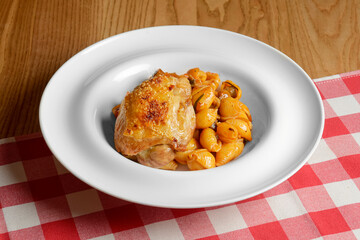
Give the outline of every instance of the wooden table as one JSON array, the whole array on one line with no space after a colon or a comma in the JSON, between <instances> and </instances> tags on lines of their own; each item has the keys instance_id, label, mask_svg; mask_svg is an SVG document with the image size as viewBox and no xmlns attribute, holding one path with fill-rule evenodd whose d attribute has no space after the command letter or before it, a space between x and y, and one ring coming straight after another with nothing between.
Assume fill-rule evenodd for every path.
<instances>
[{"instance_id":1,"label":"wooden table","mask_svg":"<svg viewBox=\"0 0 360 240\"><path fill-rule=\"evenodd\" d=\"M116 34L135 29L154 26L179 24L186 25L199 25L220 28L240 33L260 40L282 51L295 61L313 78L325 76L360 69L360 0L279 0L273 1L259 0L200 0L196 1L186 0L158 1L150 0L139 1L127 0L119 1L109 0L0 0L0 138L26 134L40 131L38 116L40 98L47 83L56 70L69 58L82 49L100 40Z\"/></svg>"}]
</instances>

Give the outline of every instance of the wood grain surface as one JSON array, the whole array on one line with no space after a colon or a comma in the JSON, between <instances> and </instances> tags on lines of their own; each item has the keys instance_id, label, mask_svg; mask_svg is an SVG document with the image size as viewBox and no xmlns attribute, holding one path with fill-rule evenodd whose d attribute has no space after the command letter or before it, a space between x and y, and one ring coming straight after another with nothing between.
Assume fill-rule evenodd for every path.
<instances>
[{"instance_id":1,"label":"wood grain surface","mask_svg":"<svg viewBox=\"0 0 360 240\"><path fill-rule=\"evenodd\" d=\"M80 50L104 38L130 30L153 26L179 24L209 26L237 32L260 40L282 51L295 61L313 78L325 76L360 69L360 0L354 0L201 0L146 0L142 1L126 0L121 1L109 0L0 0L0 138L26 134L40 131L38 116L40 98L47 83L56 70L67 60Z\"/></svg>"}]
</instances>

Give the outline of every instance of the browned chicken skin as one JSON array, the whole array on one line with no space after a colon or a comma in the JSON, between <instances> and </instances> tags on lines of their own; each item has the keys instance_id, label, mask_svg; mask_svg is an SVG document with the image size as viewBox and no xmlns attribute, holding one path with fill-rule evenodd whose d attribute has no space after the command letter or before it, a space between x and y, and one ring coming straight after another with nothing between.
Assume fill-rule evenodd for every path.
<instances>
[{"instance_id":1,"label":"browned chicken skin","mask_svg":"<svg viewBox=\"0 0 360 240\"><path fill-rule=\"evenodd\" d=\"M165 73L160 70L153 77L136 87L133 92L127 94L125 98L117 109L115 109L115 115L118 115L116 121L114 138L116 150L125 155L132 156L136 155L139 162L145 165L157 168L164 166L175 158L173 150L181 151L185 149L192 137L195 129L196 122L194 110L191 103L191 85L186 77L173 74Z\"/></svg>"}]
</instances>

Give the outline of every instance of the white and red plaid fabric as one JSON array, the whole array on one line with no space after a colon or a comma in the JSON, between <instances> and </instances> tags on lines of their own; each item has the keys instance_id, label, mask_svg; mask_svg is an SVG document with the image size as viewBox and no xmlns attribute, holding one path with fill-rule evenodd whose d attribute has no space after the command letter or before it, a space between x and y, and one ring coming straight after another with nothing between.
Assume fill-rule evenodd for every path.
<instances>
[{"instance_id":1,"label":"white and red plaid fabric","mask_svg":"<svg viewBox=\"0 0 360 240\"><path fill-rule=\"evenodd\" d=\"M47 147L40 133L31 135L0 140L0 239L100 239L104 240L117 239L293 239L360 239L360 71L357 71L314 80L322 96L326 117L325 128L321 142L316 151L307 164L288 180L273 189L250 199L219 207L192 209L173 209L149 207L131 203L111 197L90 187L73 176L55 159Z\"/></svg>"}]
</instances>

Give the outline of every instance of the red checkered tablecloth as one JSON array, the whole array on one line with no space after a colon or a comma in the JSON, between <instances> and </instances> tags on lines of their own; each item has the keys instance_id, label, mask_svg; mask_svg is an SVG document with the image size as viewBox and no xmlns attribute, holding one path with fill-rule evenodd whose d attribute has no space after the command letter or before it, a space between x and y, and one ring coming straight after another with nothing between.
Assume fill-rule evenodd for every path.
<instances>
[{"instance_id":1,"label":"red checkered tablecloth","mask_svg":"<svg viewBox=\"0 0 360 240\"><path fill-rule=\"evenodd\" d=\"M288 180L268 191L250 199L218 207L194 209L173 209L149 207L128 202L114 198L96 190L74 177L55 159L47 147L40 133L26 136L9 138L0 140L0 239L100 239L104 240L117 239L283 239L360 239L360 71L347 73L314 80L322 96L326 117L324 134L317 149L307 164Z\"/></svg>"}]
</instances>

